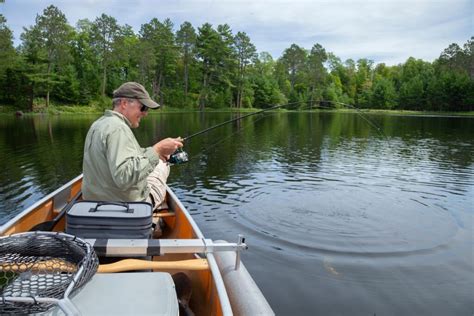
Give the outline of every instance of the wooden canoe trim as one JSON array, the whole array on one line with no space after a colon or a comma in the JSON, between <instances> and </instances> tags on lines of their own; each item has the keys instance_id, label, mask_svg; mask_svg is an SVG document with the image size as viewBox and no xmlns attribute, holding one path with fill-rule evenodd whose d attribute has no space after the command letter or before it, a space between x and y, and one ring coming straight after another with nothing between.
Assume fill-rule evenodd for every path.
<instances>
[{"instance_id":1,"label":"wooden canoe trim","mask_svg":"<svg viewBox=\"0 0 474 316\"><path fill-rule=\"evenodd\" d=\"M151 261L136 259L126 259L110 264L104 264L100 265L97 272L100 273L112 273L136 270L163 269L164 270L208 270L209 268L208 264L206 259L194 259L175 261Z\"/></svg>"},{"instance_id":2,"label":"wooden canoe trim","mask_svg":"<svg viewBox=\"0 0 474 316\"><path fill-rule=\"evenodd\" d=\"M13 225L3 233L3 236L11 235L11 234L29 231L32 227L39 223L47 221L52 220L54 216L53 209L53 200L48 200L43 203L35 209L30 212L20 219Z\"/></svg>"},{"instance_id":3,"label":"wooden canoe trim","mask_svg":"<svg viewBox=\"0 0 474 316\"><path fill-rule=\"evenodd\" d=\"M160 212L159 213L155 213L154 212L153 217L170 217L175 216L175 212Z\"/></svg>"}]
</instances>

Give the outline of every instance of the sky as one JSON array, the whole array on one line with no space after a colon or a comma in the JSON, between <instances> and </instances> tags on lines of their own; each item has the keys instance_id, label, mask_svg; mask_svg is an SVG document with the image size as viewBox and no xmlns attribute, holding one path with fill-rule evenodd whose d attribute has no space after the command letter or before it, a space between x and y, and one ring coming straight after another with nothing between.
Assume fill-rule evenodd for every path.
<instances>
[{"instance_id":1,"label":"sky","mask_svg":"<svg viewBox=\"0 0 474 316\"><path fill-rule=\"evenodd\" d=\"M74 26L79 19L87 18L92 20L104 13L115 17L121 25L129 24L137 33L142 25L155 17L162 21L169 17L177 30L184 21L191 22L196 29L208 21L214 26L227 23L235 34L240 31L247 33L259 52L269 52L275 59L281 56L284 50L294 44L309 50L316 42L343 60L350 59L369 58L375 62L393 65L405 62L410 57L431 61L439 57L440 53L452 43L456 43L462 46L474 33L473 21L474 11L474 0L332 0L150 0L48 0L0 0L0 11L7 19L7 24L14 33L14 43L18 46L23 28L34 24L36 15L41 13L50 4L57 6L66 16L70 24Z\"/></svg>"}]
</instances>

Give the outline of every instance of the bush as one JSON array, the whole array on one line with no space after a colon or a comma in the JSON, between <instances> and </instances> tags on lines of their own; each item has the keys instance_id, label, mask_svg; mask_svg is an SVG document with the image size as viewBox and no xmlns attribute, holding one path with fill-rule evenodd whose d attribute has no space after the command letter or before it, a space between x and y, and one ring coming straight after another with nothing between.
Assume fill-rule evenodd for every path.
<instances>
[{"instance_id":1,"label":"bush","mask_svg":"<svg viewBox=\"0 0 474 316\"><path fill-rule=\"evenodd\" d=\"M37 113L43 113L47 111L46 104L46 100L43 98L37 97L33 99L32 106L32 112Z\"/></svg>"},{"instance_id":2,"label":"bush","mask_svg":"<svg viewBox=\"0 0 474 316\"><path fill-rule=\"evenodd\" d=\"M100 112L102 112L108 109L112 109L112 99L108 97L104 96L106 97L99 97L92 101L91 101L89 105L97 111Z\"/></svg>"}]
</instances>

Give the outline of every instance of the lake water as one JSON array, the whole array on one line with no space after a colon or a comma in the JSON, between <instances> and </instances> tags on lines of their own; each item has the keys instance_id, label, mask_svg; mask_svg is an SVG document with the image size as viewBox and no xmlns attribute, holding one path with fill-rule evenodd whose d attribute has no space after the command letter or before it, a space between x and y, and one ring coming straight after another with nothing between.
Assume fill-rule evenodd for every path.
<instances>
[{"instance_id":1,"label":"lake water","mask_svg":"<svg viewBox=\"0 0 474 316\"><path fill-rule=\"evenodd\" d=\"M172 167L169 183L209 238L236 241L239 233L244 234L250 249L243 254L243 261L278 315L474 315L474 237L474 118L343 113L316 112L294 113L279 112L250 117L191 140L185 147L191 159L188 164ZM24 117L0 116L0 156L3 163L0 172L0 223L5 221L45 195L81 173L83 142L89 126L98 115ZM197 113L149 114L135 134L144 147L166 136L185 136L237 116L230 113ZM380 127L380 133L371 124Z\"/></svg>"}]
</instances>

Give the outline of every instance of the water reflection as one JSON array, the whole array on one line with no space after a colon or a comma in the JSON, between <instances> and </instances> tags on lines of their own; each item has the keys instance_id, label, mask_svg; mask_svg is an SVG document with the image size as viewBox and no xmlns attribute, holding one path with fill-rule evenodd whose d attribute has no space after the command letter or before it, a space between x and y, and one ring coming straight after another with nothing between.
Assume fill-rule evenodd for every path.
<instances>
[{"instance_id":1,"label":"water reflection","mask_svg":"<svg viewBox=\"0 0 474 316\"><path fill-rule=\"evenodd\" d=\"M244 256L245 263L279 315L294 315L296 309L302 314L345 315L399 315L457 315L472 313L473 276L472 247L474 180L474 126L472 118L457 118L373 115L367 117L382 129L380 134L358 115L347 113L293 113L277 112L244 119L191 140L185 147L191 158L189 164L173 167L170 183L209 238L233 240L243 232L252 248ZM87 129L96 116L70 116L48 117L35 116L22 118L0 117L0 153L5 166L0 171L0 212L3 221L80 173L83 143ZM185 136L232 118L236 114L223 113L151 114L135 133L144 146L167 136Z\"/></svg>"}]
</instances>

